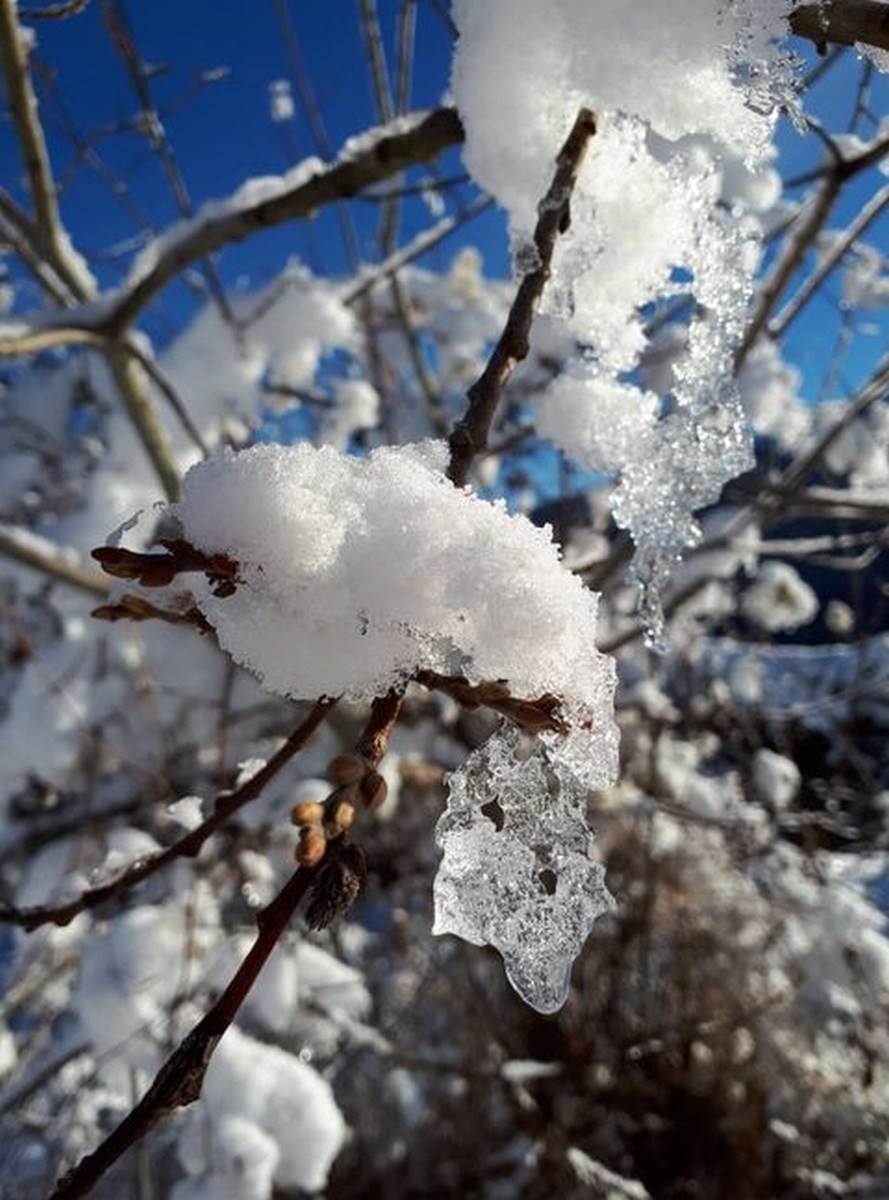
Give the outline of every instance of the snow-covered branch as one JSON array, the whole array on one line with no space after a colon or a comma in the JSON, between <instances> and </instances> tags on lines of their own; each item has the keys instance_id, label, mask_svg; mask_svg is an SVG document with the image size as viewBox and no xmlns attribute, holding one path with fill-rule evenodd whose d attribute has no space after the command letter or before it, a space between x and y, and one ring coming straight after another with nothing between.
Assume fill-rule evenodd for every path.
<instances>
[{"instance_id":1,"label":"snow-covered branch","mask_svg":"<svg viewBox=\"0 0 889 1200\"><path fill-rule=\"evenodd\" d=\"M436 157L444 150L463 141L463 129L455 109L443 108L434 111L395 119L392 123L348 141L334 164L326 165L312 159L282 177L246 182L229 198L204 204L194 218L178 223L143 250L128 280L110 302L98 325L110 337L126 328L160 289L191 263L258 232L295 219L307 217L324 205L353 197L365 188L396 175L411 165Z\"/></svg>"}]
</instances>

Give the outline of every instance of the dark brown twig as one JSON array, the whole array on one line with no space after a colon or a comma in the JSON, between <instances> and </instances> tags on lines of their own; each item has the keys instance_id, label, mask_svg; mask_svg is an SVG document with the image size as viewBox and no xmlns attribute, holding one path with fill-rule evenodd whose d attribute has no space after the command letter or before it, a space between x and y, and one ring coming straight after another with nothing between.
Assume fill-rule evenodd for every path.
<instances>
[{"instance_id":1,"label":"dark brown twig","mask_svg":"<svg viewBox=\"0 0 889 1200\"><path fill-rule=\"evenodd\" d=\"M829 43L848 45L859 43L889 50L889 8L880 0L821 0L820 3L805 4L793 10L788 19L791 31L796 35L806 38L821 47Z\"/></svg>"},{"instance_id":2,"label":"dark brown twig","mask_svg":"<svg viewBox=\"0 0 889 1200\"><path fill-rule=\"evenodd\" d=\"M262 969L302 901L311 892L309 911L337 905L342 898L335 894L345 886L352 900L363 877L363 854L347 836L328 841L323 859L314 867L300 866L274 900L257 916L258 931L250 951L218 1000L163 1064L145 1095L94 1153L87 1156L60 1181L49 1200L72 1200L86 1195L119 1158L144 1137L166 1115L199 1099L206 1071L217 1044L236 1017ZM374 769L385 754L402 707L404 693L393 691L375 700L355 750ZM270 769L287 747L283 748L246 786L258 794L270 777ZM321 700L290 742L298 737L311 720L317 726L335 701ZM230 816L232 802L244 789L222 801ZM181 841L197 836L203 826Z\"/></svg>"},{"instance_id":3,"label":"dark brown twig","mask_svg":"<svg viewBox=\"0 0 889 1200\"><path fill-rule=\"evenodd\" d=\"M216 1046L234 1019L313 881L315 871L300 866L275 898L257 917L258 931L253 944L231 981L215 1003L163 1064L145 1095L96 1151L82 1159L57 1185L50 1200L69 1200L88 1195L93 1187L120 1157L140 1140L162 1119L177 1109L194 1103L200 1096L206 1071Z\"/></svg>"},{"instance_id":4,"label":"dark brown twig","mask_svg":"<svg viewBox=\"0 0 889 1200\"><path fill-rule=\"evenodd\" d=\"M239 788L218 798L213 813L197 827L163 850L135 864L107 883L86 890L69 902L55 906L20 908L9 906L0 907L0 923L12 924L27 931L49 924L64 926L81 912L94 909L122 895L158 872L177 859L196 856L206 842L235 812L260 795L263 789L304 746L335 704L337 700L321 699L316 703L307 717L261 770Z\"/></svg>"},{"instance_id":5,"label":"dark brown twig","mask_svg":"<svg viewBox=\"0 0 889 1200\"><path fill-rule=\"evenodd\" d=\"M482 374L469 390L467 411L449 437L450 454L449 477L458 487L465 486L473 459L486 448L488 436L503 389L517 365L529 352L531 327L551 272L552 257L559 236L566 232L570 224L570 199L589 141L596 131L595 115L587 109L581 109L556 161L556 168L551 185L538 207L538 219L533 238L535 264L523 276L502 334Z\"/></svg>"}]
</instances>

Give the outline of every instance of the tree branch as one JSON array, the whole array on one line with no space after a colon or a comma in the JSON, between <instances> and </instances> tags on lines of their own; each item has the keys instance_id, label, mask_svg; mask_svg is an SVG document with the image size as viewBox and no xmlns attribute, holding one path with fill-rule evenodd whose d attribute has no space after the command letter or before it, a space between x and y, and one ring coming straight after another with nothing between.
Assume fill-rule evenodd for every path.
<instances>
[{"instance_id":1,"label":"tree branch","mask_svg":"<svg viewBox=\"0 0 889 1200\"><path fill-rule=\"evenodd\" d=\"M83 565L77 555L44 538L10 525L0 524L0 555L18 562L51 578L69 584L94 596L107 597L111 586L110 581L101 573Z\"/></svg>"},{"instance_id":2,"label":"tree branch","mask_svg":"<svg viewBox=\"0 0 889 1200\"><path fill-rule=\"evenodd\" d=\"M20 144L36 215L34 226L38 244L64 282L78 299L87 299L92 293L92 286L80 263L73 254L60 220L56 192L43 132L37 114L37 103L30 81L25 44L18 21L15 0L0 0L0 55L11 114Z\"/></svg>"},{"instance_id":3,"label":"tree branch","mask_svg":"<svg viewBox=\"0 0 889 1200\"><path fill-rule=\"evenodd\" d=\"M160 852L142 859L107 883L87 889L74 899L61 905L23 908L0 906L0 924L12 924L29 932L48 923L64 927L79 914L96 908L126 893L179 858L196 856L208 839L224 825L235 812L260 795L264 788L303 747L334 706L337 700L320 699L314 706L307 717L260 771L239 788L218 798L213 813L197 827Z\"/></svg>"},{"instance_id":4,"label":"tree branch","mask_svg":"<svg viewBox=\"0 0 889 1200\"><path fill-rule=\"evenodd\" d=\"M93 1154L87 1156L60 1181L49 1200L71 1200L86 1195L117 1160L165 1116L196 1101L200 1096L206 1071L218 1043L235 1018L262 969L307 892L315 891L306 916L312 921L312 905L333 905L334 916L338 899L336 893L338 871L353 872L357 848L344 837L336 837L326 843L324 855L316 866L300 866L277 896L257 917L258 931L250 951L218 1000L163 1064L143 1098ZM403 692L393 691L373 701L369 717L354 750L373 768L377 767L385 753L402 708ZM319 701L312 715L325 705L318 722L335 701ZM258 786L259 791L267 780L267 776Z\"/></svg>"},{"instance_id":5,"label":"tree branch","mask_svg":"<svg viewBox=\"0 0 889 1200\"><path fill-rule=\"evenodd\" d=\"M299 867L276 897L257 917L258 933L242 964L216 1002L167 1059L142 1099L95 1152L82 1159L57 1185L49 1200L69 1200L88 1195L92 1188L119 1158L163 1118L177 1109L194 1103L200 1096L206 1071L216 1046L232 1022L313 881L316 870Z\"/></svg>"},{"instance_id":6,"label":"tree branch","mask_svg":"<svg viewBox=\"0 0 889 1200\"><path fill-rule=\"evenodd\" d=\"M467 411L451 433L448 476L459 487L465 486L473 459L486 448L488 436L504 386L517 366L528 354L531 327L551 272L552 257L559 236L568 230L570 223L570 199L589 141L596 131L595 115L587 109L581 109L556 161L556 168L550 187L538 207L538 221L532 238L537 262L522 278L503 332L482 374L469 390Z\"/></svg>"},{"instance_id":7,"label":"tree branch","mask_svg":"<svg viewBox=\"0 0 889 1200\"><path fill-rule=\"evenodd\" d=\"M789 16L790 29L795 35L808 39L820 47L829 42L844 45L853 45L858 43L889 50L889 6L880 0L822 0L822 2L802 5L793 10Z\"/></svg>"},{"instance_id":8,"label":"tree branch","mask_svg":"<svg viewBox=\"0 0 889 1200\"><path fill-rule=\"evenodd\" d=\"M180 224L161 236L159 255L152 266L126 283L102 321L103 330L111 336L123 330L156 293L189 264L257 232L294 219L306 217L325 204L352 197L365 188L399 173L410 165L427 160L463 141L463 128L455 109L443 108L424 114L401 118L351 145L347 143L337 163L317 170L306 179L297 174L295 183L262 200L239 199L238 194L226 200L203 206L194 218Z\"/></svg>"}]
</instances>

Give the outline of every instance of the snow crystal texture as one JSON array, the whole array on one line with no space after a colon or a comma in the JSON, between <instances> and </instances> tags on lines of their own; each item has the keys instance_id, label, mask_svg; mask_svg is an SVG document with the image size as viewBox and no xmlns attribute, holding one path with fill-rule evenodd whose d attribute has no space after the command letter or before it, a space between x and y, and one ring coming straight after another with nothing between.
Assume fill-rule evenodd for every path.
<instances>
[{"instance_id":1,"label":"snow crystal texture","mask_svg":"<svg viewBox=\"0 0 889 1200\"><path fill-rule=\"evenodd\" d=\"M608 704L613 686L612 667L595 649L596 597L562 566L550 532L452 485L443 473L443 446L384 447L361 459L303 443L292 447L260 445L237 454L229 452L192 468L185 479L184 498L177 511L186 538L203 551L228 554L240 563L240 581L234 596L216 597L201 576L193 576L195 598L226 651L259 676L268 689L297 698L345 694L361 699L381 694L423 668L480 680L507 680L514 694L532 696L549 691L581 703Z\"/></svg>"}]
</instances>

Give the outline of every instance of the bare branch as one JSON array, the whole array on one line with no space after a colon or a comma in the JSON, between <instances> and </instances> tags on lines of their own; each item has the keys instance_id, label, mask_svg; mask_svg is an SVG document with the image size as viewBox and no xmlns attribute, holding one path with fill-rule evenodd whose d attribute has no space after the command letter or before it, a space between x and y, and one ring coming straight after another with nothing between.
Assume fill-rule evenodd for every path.
<instances>
[{"instance_id":1,"label":"bare branch","mask_svg":"<svg viewBox=\"0 0 889 1200\"><path fill-rule=\"evenodd\" d=\"M91 910L120 897L179 858L197 856L206 841L226 823L232 815L259 795L265 787L301 749L336 704L336 700L321 699L314 706L307 717L281 747L258 772L239 788L218 798L213 813L199 825L165 849L138 862L107 883L87 889L74 899L61 905L24 908L0 905L0 923L12 924L29 932L48 923L64 927L80 913Z\"/></svg>"},{"instance_id":2,"label":"bare branch","mask_svg":"<svg viewBox=\"0 0 889 1200\"><path fill-rule=\"evenodd\" d=\"M94 1185L126 1151L132 1147L162 1119L177 1109L194 1103L200 1096L207 1068L218 1043L232 1022L313 881L315 871L300 866L275 898L257 917L258 932L250 950L228 985L219 998L163 1064L142 1099L95 1152L87 1156L59 1182L50 1200L69 1200L88 1195Z\"/></svg>"},{"instance_id":3,"label":"bare branch","mask_svg":"<svg viewBox=\"0 0 889 1200\"><path fill-rule=\"evenodd\" d=\"M459 212L449 215L419 234L409 243L369 270L367 274L351 285L341 295L342 302L347 305L352 304L381 281L395 275L401 268L436 246L453 232L479 215L493 204L493 199L486 195L480 195Z\"/></svg>"},{"instance_id":4,"label":"bare branch","mask_svg":"<svg viewBox=\"0 0 889 1200\"><path fill-rule=\"evenodd\" d=\"M880 0L822 0L821 3L806 4L796 8L789 15L790 30L796 35L808 39L820 47L828 43L851 45L859 43L889 50L889 8Z\"/></svg>"},{"instance_id":5,"label":"bare branch","mask_svg":"<svg viewBox=\"0 0 889 1200\"><path fill-rule=\"evenodd\" d=\"M769 332L774 339L781 337L800 312L819 289L856 241L889 205L889 184L875 194L861 210L839 239L823 257L816 268L770 325Z\"/></svg>"},{"instance_id":6,"label":"bare branch","mask_svg":"<svg viewBox=\"0 0 889 1200\"><path fill-rule=\"evenodd\" d=\"M300 866L274 900L257 916L258 932L249 952L223 993L162 1066L145 1095L108 1138L61 1180L49 1200L69 1200L89 1194L90 1189L126 1151L138 1142L159 1120L179 1108L195 1102L200 1096L206 1071L219 1040L234 1020L263 967L307 892L314 892L306 915L311 924L313 905L316 910L337 906L336 890L339 870L352 873L356 860L364 861L360 850L343 835L327 841L323 856L315 866ZM393 691L372 701L370 715L354 750L374 770L385 754L403 704L403 692ZM313 712L326 705L318 721L335 702L321 700ZM268 776L258 784L257 792L263 788Z\"/></svg>"},{"instance_id":7,"label":"bare branch","mask_svg":"<svg viewBox=\"0 0 889 1200\"><path fill-rule=\"evenodd\" d=\"M533 238L535 264L523 276L502 334L482 374L468 391L468 409L449 438L450 452L449 478L460 488L466 484L473 459L486 448L488 435L504 387L518 363L527 357L531 327L550 275L552 258L558 237L566 232L570 224L570 199L589 141L596 131L595 115L587 109L581 109L556 161L556 168L551 185L538 207L538 219Z\"/></svg>"},{"instance_id":8,"label":"bare branch","mask_svg":"<svg viewBox=\"0 0 889 1200\"><path fill-rule=\"evenodd\" d=\"M170 502L177 502L181 495L181 478L168 440L147 387L144 370L133 356L129 345L125 342L109 344L106 348L107 362L127 412Z\"/></svg>"},{"instance_id":9,"label":"bare branch","mask_svg":"<svg viewBox=\"0 0 889 1200\"><path fill-rule=\"evenodd\" d=\"M29 76L25 44L18 21L14 0L0 0L0 55L11 113L21 148L36 216L34 227L38 243L60 276L78 299L87 299L93 291L91 283L71 251L70 244L61 224L55 187L44 137L37 113L37 104Z\"/></svg>"},{"instance_id":10,"label":"bare branch","mask_svg":"<svg viewBox=\"0 0 889 1200\"><path fill-rule=\"evenodd\" d=\"M62 581L90 594L104 598L110 591L110 581L100 573L82 564L77 555L42 537L5 524L0 524L0 554L37 571L52 579Z\"/></svg>"}]
</instances>

